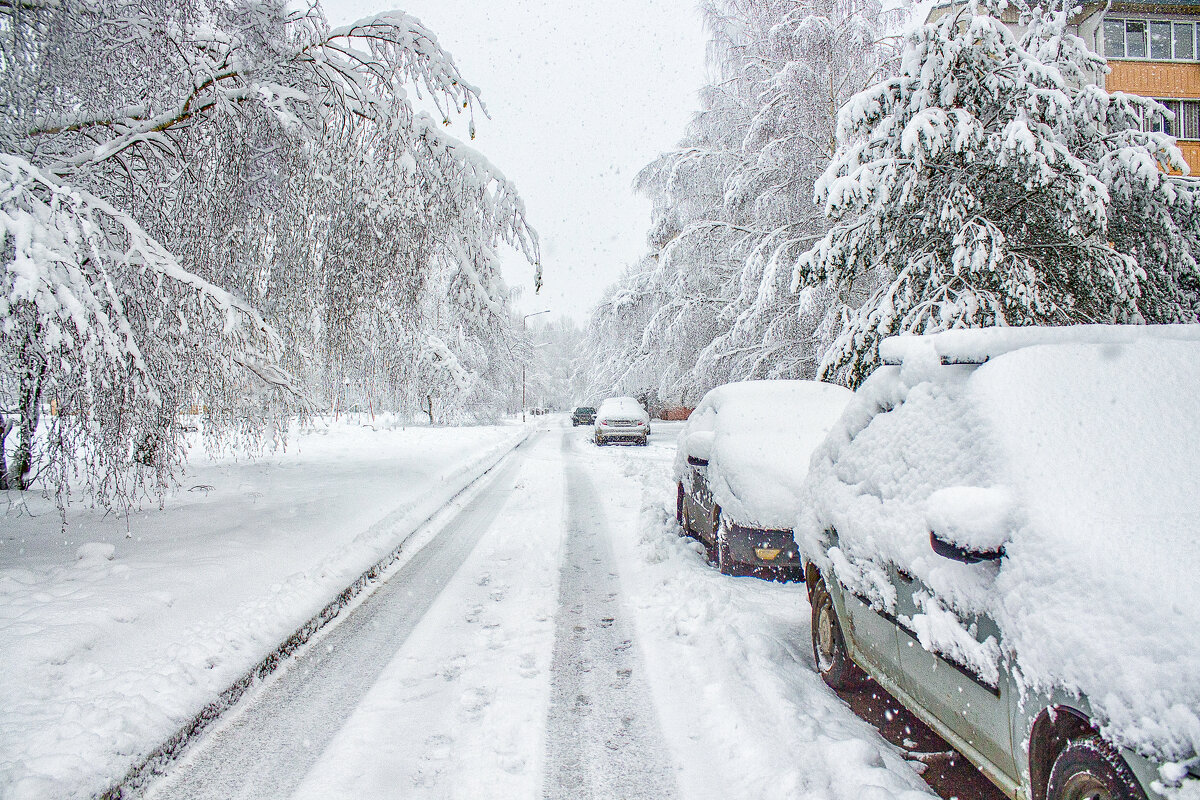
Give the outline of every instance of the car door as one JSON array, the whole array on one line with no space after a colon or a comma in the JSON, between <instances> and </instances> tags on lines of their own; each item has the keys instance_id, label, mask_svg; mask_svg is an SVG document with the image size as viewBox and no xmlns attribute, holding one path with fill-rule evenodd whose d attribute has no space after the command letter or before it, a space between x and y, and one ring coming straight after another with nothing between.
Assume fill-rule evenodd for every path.
<instances>
[{"instance_id":1,"label":"car door","mask_svg":"<svg viewBox=\"0 0 1200 800\"><path fill-rule=\"evenodd\" d=\"M1002 675L996 686L973 670L944 655L932 652L923 647L915 632L902 622L924 612L916 600L919 593L934 594L920 580L904 573L897 573L898 639L902 676L901 688L911 695L913 699L1011 780L1016 780L1016 767L1012 757L1009 685ZM978 641L983 642L990 636L1000 641L999 628L986 616L961 620L964 629L972 632Z\"/></svg>"},{"instance_id":2,"label":"car door","mask_svg":"<svg viewBox=\"0 0 1200 800\"><path fill-rule=\"evenodd\" d=\"M690 502L689 517L693 530L708 539L712 539L712 495L707 480L707 464L693 458L689 457L688 466L691 482L685 502Z\"/></svg>"},{"instance_id":3,"label":"car door","mask_svg":"<svg viewBox=\"0 0 1200 800\"><path fill-rule=\"evenodd\" d=\"M712 523L713 499L708 480L709 467L707 457L699 457L689 451L686 455L686 469L687 481L684 500L692 530L710 541L714 540L714 532ZM702 402L692 415L685 430L684 448L692 435L699 434L711 437L716 425L716 410Z\"/></svg>"},{"instance_id":4,"label":"car door","mask_svg":"<svg viewBox=\"0 0 1200 800\"><path fill-rule=\"evenodd\" d=\"M846 619L843 633L849 635L850 644L860 657L865 659L870 663L865 665L895 683L899 679L900 669L896 621L894 616L871 605L869 599L841 585L841 591Z\"/></svg>"}]
</instances>

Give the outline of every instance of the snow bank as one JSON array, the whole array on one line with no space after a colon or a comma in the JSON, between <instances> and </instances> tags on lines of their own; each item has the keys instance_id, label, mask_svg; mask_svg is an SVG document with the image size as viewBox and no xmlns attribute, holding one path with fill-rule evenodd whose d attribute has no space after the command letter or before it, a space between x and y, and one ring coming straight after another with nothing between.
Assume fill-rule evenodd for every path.
<instances>
[{"instance_id":1,"label":"snow bank","mask_svg":"<svg viewBox=\"0 0 1200 800\"><path fill-rule=\"evenodd\" d=\"M693 412L680 436L675 463L675 480L682 480L687 470L686 458L690 437L712 437L708 450L707 480L714 499L724 515L740 524L779 529L789 529L795 514L796 499L815 447L823 440L854 394L841 386L810 381L780 380L736 382L711 390Z\"/></svg>"},{"instance_id":2,"label":"snow bank","mask_svg":"<svg viewBox=\"0 0 1200 800\"><path fill-rule=\"evenodd\" d=\"M868 380L814 460L796 533L803 552L882 610L895 612L896 596L885 569L890 562L915 575L929 590L911 624L925 645L990 676L1006 658L1016 661L1023 688L1084 694L1111 739L1161 760L1178 761L1200 750L1200 517L1196 492L1200 477L1200 327L1163 329L1093 327L1076 335L1048 331L1063 342L1005 350L1033 333L999 332L994 338L941 334L890 348L905 355L904 365L883 367ZM930 523L948 530L955 541L968 546L1005 546L1000 563L964 564L935 556L929 546ZM1001 647L976 640L960 620L974 614L988 614L1001 628ZM962 354L991 358L981 366L937 366L937 358ZM828 528L837 530L837 545L823 552Z\"/></svg>"},{"instance_id":3,"label":"snow bank","mask_svg":"<svg viewBox=\"0 0 1200 800\"><path fill-rule=\"evenodd\" d=\"M84 796L104 789L270 651L525 434L520 427L426 428L379 432L344 424L319 428L295 438L290 452L247 464L231 459L198 463L164 509L137 513L127 522L82 510L72 512L65 535L53 508L30 505L37 514L6 514L0 536L0 713L0 795L11 800Z\"/></svg>"},{"instance_id":4,"label":"snow bank","mask_svg":"<svg viewBox=\"0 0 1200 800\"><path fill-rule=\"evenodd\" d=\"M703 547L680 536L674 517L674 494L668 460L656 461L653 445L649 454L639 450L601 451L613 464L592 467L597 487L610 501L612 530L621 574L665 734L677 765L681 797L762 800L808 797L836 800L916 800L933 796L915 768L822 682L814 667L810 645L809 612L803 584L781 584L722 576L707 563Z\"/></svg>"}]
</instances>

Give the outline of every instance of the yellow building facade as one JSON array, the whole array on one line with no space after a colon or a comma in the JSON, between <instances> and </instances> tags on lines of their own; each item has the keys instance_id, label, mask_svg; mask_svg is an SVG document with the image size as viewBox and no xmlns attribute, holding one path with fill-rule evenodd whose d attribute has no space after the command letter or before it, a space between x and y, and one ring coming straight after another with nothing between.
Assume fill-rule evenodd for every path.
<instances>
[{"instance_id":1,"label":"yellow building facade","mask_svg":"<svg viewBox=\"0 0 1200 800\"><path fill-rule=\"evenodd\" d=\"M1150 126L1174 135L1193 175L1200 175L1200 7L1165 5L1114 5L1104 15L1098 26L1097 50L1105 56L1110 71L1104 78L1105 90L1126 92L1156 98L1174 113L1174 119L1150 122Z\"/></svg>"}]
</instances>

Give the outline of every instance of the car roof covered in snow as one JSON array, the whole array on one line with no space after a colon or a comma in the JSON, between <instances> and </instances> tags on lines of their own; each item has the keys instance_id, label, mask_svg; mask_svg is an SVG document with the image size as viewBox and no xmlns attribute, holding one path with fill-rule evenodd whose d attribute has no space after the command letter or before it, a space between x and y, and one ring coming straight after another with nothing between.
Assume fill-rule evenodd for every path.
<instances>
[{"instance_id":1,"label":"car roof covered in snow","mask_svg":"<svg viewBox=\"0 0 1200 800\"><path fill-rule=\"evenodd\" d=\"M741 381L710 390L691 415L681 435L676 461L676 474L681 477L686 466L686 438L693 433L711 431L713 435L707 477L714 501L731 521L748 526L779 529L790 529L795 513L796 496L807 470L813 449L822 441L854 393L844 387L812 381L793 380Z\"/></svg>"},{"instance_id":2,"label":"car roof covered in snow","mask_svg":"<svg viewBox=\"0 0 1200 800\"><path fill-rule=\"evenodd\" d=\"M1008 352L1040 344L1120 344L1151 340L1200 341L1200 325L1190 324L1144 326L1132 325L1083 325L1052 327L997 327L978 329L957 329L926 335L903 335L887 338L880 344L880 357L885 364L898 365L914 357L921 357L930 352L936 355L942 363L978 364Z\"/></svg>"},{"instance_id":3,"label":"car roof covered in snow","mask_svg":"<svg viewBox=\"0 0 1200 800\"><path fill-rule=\"evenodd\" d=\"M623 396L605 399L600 405L598 409L598 414L602 416L608 414L630 414L636 417L642 417L646 416L646 412L642 405L633 397Z\"/></svg>"},{"instance_id":4,"label":"car roof covered in snow","mask_svg":"<svg viewBox=\"0 0 1200 800\"><path fill-rule=\"evenodd\" d=\"M1025 687L1085 694L1105 733L1121 744L1168 761L1185 758L1200 749L1200 326L1127 327L1089 326L1078 334L1042 329L1014 336L934 337L903 342L903 366L885 366L872 375L814 460L796 533L803 551L882 610L895 610L885 571L889 560L917 577L935 592L908 623L926 646L993 677L1004 653L1014 653ZM929 527L954 517L982 543L1007 540L1001 565L962 564L932 554ZM984 613L998 623L1004 642L978 642L959 620ZM957 345L986 343L987 362L979 366L944 366L946 355L985 352ZM824 553L826 529L839 533L836 558Z\"/></svg>"}]
</instances>

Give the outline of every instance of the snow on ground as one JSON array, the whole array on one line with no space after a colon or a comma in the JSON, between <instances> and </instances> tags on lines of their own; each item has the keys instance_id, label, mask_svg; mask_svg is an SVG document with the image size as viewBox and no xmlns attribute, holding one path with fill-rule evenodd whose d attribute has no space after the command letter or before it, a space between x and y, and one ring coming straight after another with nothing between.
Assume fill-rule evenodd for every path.
<instances>
[{"instance_id":1,"label":"snow on ground","mask_svg":"<svg viewBox=\"0 0 1200 800\"><path fill-rule=\"evenodd\" d=\"M518 799L540 797L543 771L543 728L548 711L550 667L565 512L563 468L558 435L541 437L524 457L515 487L496 520L387 667L296 792L294 798L360 798L394 796L409 798L481 797Z\"/></svg>"},{"instance_id":2,"label":"snow on ground","mask_svg":"<svg viewBox=\"0 0 1200 800\"><path fill-rule=\"evenodd\" d=\"M609 448L593 450L593 478L609 500L610 524L627 602L631 609L668 743L680 767L680 793L687 798L843 798L850 800L929 797L930 791L913 767L867 723L859 719L817 676L811 654L808 606L804 586L722 576L709 564L699 543L680 538L674 516L675 493L670 471L679 424L655 422L650 448Z\"/></svg>"},{"instance_id":3,"label":"snow on ground","mask_svg":"<svg viewBox=\"0 0 1200 800\"><path fill-rule=\"evenodd\" d=\"M137 512L128 521L86 510L72 510L65 534L54 509L31 502L29 509L0 516L0 725L0 796L13 799L78 796L101 790L257 662L470 481L516 444L526 431L516 426L374 430L344 422L316 428L295 438L287 450L256 461L198 459L162 509Z\"/></svg>"},{"instance_id":4,"label":"snow on ground","mask_svg":"<svg viewBox=\"0 0 1200 800\"><path fill-rule=\"evenodd\" d=\"M354 708L305 772L295 797L535 797L544 794L553 748L546 747L556 675L555 636L563 633L560 581L566 538L608 536L617 567L601 565L616 622L627 630L628 662L612 680L597 675L589 703L596 712L617 707L631 676L650 691L642 715L666 751L649 756L688 798L824 798L838 800L928 797L928 790L913 767L825 686L813 670L805 588L718 575L696 543L678 537L670 468L680 424L654 422L650 447L593 447L588 429L555 430L530 444L494 521ZM4 682L0 723L0 795L14 798L82 795L112 779L142 750L157 742L286 635L520 434L523 428L425 429L378 433L345 427L301 438L294 452L257 463L215 462L199 466L164 511L138 515L128 539L121 524L81 515L65 540L51 517L8 519L0 562L0 667L17 680ZM255 691L256 698L270 691L274 678ZM415 583L408 591L438 591ZM610 669L599 661L582 669Z\"/></svg>"}]
</instances>

